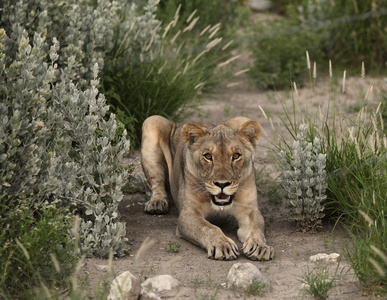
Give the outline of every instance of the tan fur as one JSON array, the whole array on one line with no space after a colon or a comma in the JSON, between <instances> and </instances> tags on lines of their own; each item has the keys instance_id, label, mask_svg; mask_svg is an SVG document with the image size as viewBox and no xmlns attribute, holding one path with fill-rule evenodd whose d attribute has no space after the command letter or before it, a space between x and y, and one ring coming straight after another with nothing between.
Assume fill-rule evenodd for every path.
<instances>
[{"instance_id":1,"label":"tan fur","mask_svg":"<svg viewBox=\"0 0 387 300\"><path fill-rule=\"evenodd\" d=\"M144 121L143 127L142 146L141 151L143 168L152 190L152 197L145 205L145 212L153 214L162 214L168 212L168 192L179 210L177 231L178 235L206 249L209 258L228 260L236 259L239 254L238 248L234 241L224 235L221 229L208 221L208 217L225 217L232 214L238 222L239 228L237 232L238 238L243 244L242 251L248 258L255 260L268 260L273 258L274 252L272 247L266 245L264 233L264 220L258 208L257 195L254 172L254 150L261 133L261 126L256 122L244 117L238 117L217 125L203 122L195 123L190 123L180 126L160 116L153 116Z\"/></svg>"}]
</instances>

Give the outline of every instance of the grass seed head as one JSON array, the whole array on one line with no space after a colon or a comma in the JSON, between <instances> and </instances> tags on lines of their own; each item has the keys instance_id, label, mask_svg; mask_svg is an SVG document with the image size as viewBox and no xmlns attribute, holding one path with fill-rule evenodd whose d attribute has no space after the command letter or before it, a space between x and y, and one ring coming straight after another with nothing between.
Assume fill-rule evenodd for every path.
<instances>
[{"instance_id":1,"label":"grass seed head","mask_svg":"<svg viewBox=\"0 0 387 300\"><path fill-rule=\"evenodd\" d=\"M346 91L346 71L345 69L343 73L342 88L342 93L345 93Z\"/></svg>"},{"instance_id":2,"label":"grass seed head","mask_svg":"<svg viewBox=\"0 0 387 300\"><path fill-rule=\"evenodd\" d=\"M306 51L306 56L307 66L308 70L311 70L311 65L309 57L309 53L310 52Z\"/></svg>"},{"instance_id":3,"label":"grass seed head","mask_svg":"<svg viewBox=\"0 0 387 300\"><path fill-rule=\"evenodd\" d=\"M331 79L333 75L332 72L332 63L330 59L329 62L329 76Z\"/></svg>"}]
</instances>

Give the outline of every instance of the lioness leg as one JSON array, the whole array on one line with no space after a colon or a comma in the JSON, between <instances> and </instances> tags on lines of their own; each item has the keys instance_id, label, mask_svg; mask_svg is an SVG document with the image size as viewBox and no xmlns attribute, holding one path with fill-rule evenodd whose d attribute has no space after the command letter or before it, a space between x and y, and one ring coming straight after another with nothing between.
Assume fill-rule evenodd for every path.
<instances>
[{"instance_id":1,"label":"lioness leg","mask_svg":"<svg viewBox=\"0 0 387 300\"><path fill-rule=\"evenodd\" d=\"M243 244L242 250L245 255L249 258L253 260L271 260L274 256L274 251L273 247L267 245L264 233L264 221L263 217L258 208L254 208L249 212L244 211L247 214L236 214L236 216L244 216L237 219L239 226L237 233L239 239ZM236 209L244 209L246 208L240 207L236 207Z\"/></svg>"},{"instance_id":2,"label":"lioness leg","mask_svg":"<svg viewBox=\"0 0 387 300\"><path fill-rule=\"evenodd\" d=\"M235 260L239 254L238 248L234 241L226 236L224 234L220 228L207 221L199 211L191 208L181 210L178 220L177 234L195 244L207 250L207 254L208 258L219 260Z\"/></svg>"},{"instance_id":3,"label":"lioness leg","mask_svg":"<svg viewBox=\"0 0 387 300\"><path fill-rule=\"evenodd\" d=\"M176 124L160 116L151 116L144 121L142 129L142 143L141 150L142 164L145 175L151 187L152 193L151 198L145 205L144 211L153 214L162 214L168 212L168 195L165 187L169 184L169 176L172 164L172 158L169 146L171 133Z\"/></svg>"}]
</instances>

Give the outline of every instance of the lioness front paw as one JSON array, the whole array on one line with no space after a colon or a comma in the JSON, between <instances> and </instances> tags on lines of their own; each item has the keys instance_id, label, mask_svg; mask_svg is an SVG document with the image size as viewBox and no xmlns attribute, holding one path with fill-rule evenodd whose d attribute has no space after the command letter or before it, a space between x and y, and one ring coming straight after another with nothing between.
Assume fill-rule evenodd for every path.
<instances>
[{"instance_id":1,"label":"lioness front paw","mask_svg":"<svg viewBox=\"0 0 387 300\"><path fill-rule=\"evenodd\" d=\"M248 238L244 244L243 245L242 249L244 254L249 258L253 260L268 260L273 259L274 255L274 251L273 247L269 246L268 246L264 243L261 242L256 239L252 238Z\"/></svg>"},{"instance_id":2,"label":"lioness front paw","mask_svg":"<svg viewBox=\"0 0 387 300\"><path fill-rule=\"evenodd\" d=\"M145 203L144 211L147 213L152 214L164 214L168 212L168 200L166 199L152 199Z\"/></svg>"},{"instance_id":3,"label":"lioness front paw","mask_svg":"<svg viewBox=\"0 0 387 300\"><path fill-rule=\"evenodd\" d=\"M239 251L237 246L233 240L225 236L215 239L207 249L208 253L208 258L212 259L221 260L233 260L237 258L239 254Z\"/></svg>"}]
</instances>

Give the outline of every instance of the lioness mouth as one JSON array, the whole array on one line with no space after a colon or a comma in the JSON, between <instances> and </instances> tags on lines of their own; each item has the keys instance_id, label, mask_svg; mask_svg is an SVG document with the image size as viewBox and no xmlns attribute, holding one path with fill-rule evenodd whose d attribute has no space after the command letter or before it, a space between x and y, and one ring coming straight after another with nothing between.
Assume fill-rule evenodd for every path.
<instances>
[{"instance_id":1,"label":"lioness mouth","mask_svg":"<svg viewBox=\"0 0 387 300\"><path fill-rule=\"evenodd\" d=\"M213 204L220 206L226 206L231 204L233 200L234 196L235 195L229 195L222 193L221 193L217 195L211 195L212 200Z\"/></svg>"}]
</instances>

